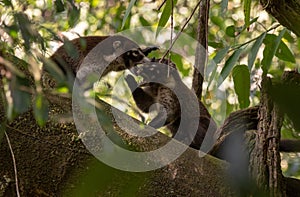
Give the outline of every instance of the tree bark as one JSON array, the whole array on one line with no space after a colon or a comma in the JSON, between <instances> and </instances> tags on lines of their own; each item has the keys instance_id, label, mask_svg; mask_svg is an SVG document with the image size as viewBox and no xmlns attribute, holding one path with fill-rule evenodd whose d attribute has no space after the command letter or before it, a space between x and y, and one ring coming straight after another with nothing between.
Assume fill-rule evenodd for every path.
<instances>
[{"instance_id":1,"label":"tree bark","mask_svg":"<svg viewBox=\"0 0 300 197\"><path fill-rule=\"evenodd\" d=\"M256 136L255 145L253 150L250 155L250 170L251 174L254 179L259 190L272 196L286 196L285 184L283 181L283 176L281 171L279 150L280 132L282 124L283 116L280 112L277 105L275 104L270 96L269 92L272 86L271 79L263 75L262 86L262 93L260 106L258 116L258 128Z\"/></svg>"},{"instance_id":2,"label":"tree bark","mask_svg":"<svg viewBox=\"0 0 300 197\"><path fill-rule=\"evenodd\" d=\"M13 150L17 161L18 177L21 192L21 196L55 196L64 195L71 196L77 192L82 192L77 188L91 187L83 182L92 179L94 188L86 194L105 196L131 195L138 196L164 196L168 195L179 196L186 196L191 194L199 196L232 196L233 193L226 180L226 170L228 165L223 161L219 160L208 155L204 157L200 157L198 151L190 148L185 152L175 161L157 170L141 173L120 171L107 166L97 160L86 150L84 146L78 138L78 134L73 122L59 123L51 120L58 119L62 120L65 110L61 108L61 105L52 104L50 109L51 119L46 126L42 128L37 125L33 116L32 111L26 112L7 125L7 132L12 143ZM113 126L114 130L123 140L137 151L144 151L155 150L169 141L168 137L160 133L158 133L148 138L140 138L129 135L126 131L139 127L139 123L125 114L115 109L116 113L114 115L127 122L121 129L115 122ZM0 149L0 155L1 159L0 168L0 177L6 177L6 179L0 181L2 186L0 192L5 196L15 196L15 182L6 180L14 180L13 165L11 161L11 157L6 140L3 140ZM113 119L111 112L111 106L105 103L102 103L107 114ZM147 127L145 132L153 132L153 128ZM97 173L98 177L90 176Z\"/></svg>"},{"instance_id":3,"label":"tree bark","mask_svg":"<svg viewBox=\"0 0 300 197\"><path fill-rule=\"evenodd\" d=\"M198 20L197 39L198 43L195 56L195 67L193 75L193 80L192 87L194 90L198 98L201 100L202 94L202 89L204 77L204 72L207 62L208 38L207 40L208 30L208 22L209 14L210 0L203 0L200 4L199 11Z\"/></svg>"},{"instance_id":4,"label":"tree bark","mask_svg":"<svg viewBox=\"0 0 300 197\"><path fill-rule=\"evenodd\" d=\"M299 37L300 35L300 1L298 0L285 1L283 0L260 0L260 2L267 12L278 20L279 23L289 29Z\"/></svg>"}]
</instances>

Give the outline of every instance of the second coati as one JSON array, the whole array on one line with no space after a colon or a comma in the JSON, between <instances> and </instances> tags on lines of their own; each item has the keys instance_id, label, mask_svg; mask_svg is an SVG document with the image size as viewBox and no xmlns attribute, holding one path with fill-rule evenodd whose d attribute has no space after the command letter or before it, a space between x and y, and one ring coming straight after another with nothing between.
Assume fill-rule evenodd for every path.
<instances>
[{"instance_id":1,"label":"second coati","mask_svg":"<svg viewBox=\"0 0 300 197\"><path fill-rule=\"evenodd\" d=\"M188 123L186 124L192 123L193 116L192 113L195 108L192 103L189 102L194 96L192 92L182 81L174 63L170 62L168 67L168 60L153 59L151 63L146 63L141 66L134 68L135 74L143 77L144 83L139 86L133 77L129 74L126 78L127 83L132 92L133 97L139 109L146 113L150 112L154 104L160 104L156 109L158 113L156 117L148 124L155 128L165 126L170 130L173 138L177 133L183 119ZM189 131L184 131L188 137L192 138L190 146L196 149L200 149L204 151L208 151L212 147L214 134L218 127L206 108L201 101L197 99L199 107L199 114L197 115L198 127L195 135L188 135ZM178 97L178 93L181 94L184 101L180 103ZM207 139L204 148L201 146L205 138ZM174 91L176 88L179 92ZM182 113L184 109L186 113ZM161 63L157 62L161 61Z\"/></svg>"},{"instance_id":2,"label":"second coati","mask_svg":"<svg viewBox=\"0 0 300 197\"><path fill-rule=\"evenodd\" d=\"M158 49L157 47L149 47L142 49L133 41L123 36L117 35L112 36L90 36L77 38L70 41L65 41L64 45L57 49L55 53L49 59L56 64L60 73L64 74L64 79L54 78L49 75L57 76L57 68L55 68L49 64L43 64L42 83L44 88L51 89L61 83L66 83L65 79L72 84L75 76L79 74L78 72L83 61L88 54L101 42L101 46L95 57L97 64L91 64L80 73L83 75L90 73L100 73L104 76L111 71L120 71L131 68L139 63L142 63L149 60L146 56L152 51Z\"/></svg>"}]
</instances>

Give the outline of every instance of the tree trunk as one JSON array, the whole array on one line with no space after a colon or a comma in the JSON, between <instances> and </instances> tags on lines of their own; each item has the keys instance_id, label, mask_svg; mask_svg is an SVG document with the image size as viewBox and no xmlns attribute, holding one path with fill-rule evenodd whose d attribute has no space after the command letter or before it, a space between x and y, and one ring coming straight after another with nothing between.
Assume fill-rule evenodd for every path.
<instances>
[{"instance_id":1,"label":"tree trunk","mask_svg":"<svg viewBox=\"0 0 300 197\"><path fill-rule=\"evenodd\" d=\"M281 172L280 159L279 149L280 133L281 128L283 119L283 115L279 111L278 106L275 104L270 96L269 92L272 86L270 77L263 76L261 96L261 102L258 115L258 128L255 141L256 142L253 150L250 156L250 169L251 174L254 179L259 190L265 193L269 193L270 196L286 196L285 184L283 181L283 177Z\"/></svg>"}]
</instances>

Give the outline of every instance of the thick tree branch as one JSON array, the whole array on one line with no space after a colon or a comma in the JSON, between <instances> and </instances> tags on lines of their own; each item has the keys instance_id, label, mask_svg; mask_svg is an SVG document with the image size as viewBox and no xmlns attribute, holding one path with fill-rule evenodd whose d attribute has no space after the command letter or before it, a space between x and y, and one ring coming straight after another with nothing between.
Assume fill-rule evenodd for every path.
<instances>
[{"instance_id":1,"label":"thick tree branch","mask_svg":"<svg viewBox=\"0 0 300 197\"><path fill-rule=\"evenodd\" d=\"M280 24L286 27L292 31L299 37L300 35L300 1L298 0L285 1L283 0L260 0L260 2L269 14L276 18Z\"/></svg>"}]
</instances>

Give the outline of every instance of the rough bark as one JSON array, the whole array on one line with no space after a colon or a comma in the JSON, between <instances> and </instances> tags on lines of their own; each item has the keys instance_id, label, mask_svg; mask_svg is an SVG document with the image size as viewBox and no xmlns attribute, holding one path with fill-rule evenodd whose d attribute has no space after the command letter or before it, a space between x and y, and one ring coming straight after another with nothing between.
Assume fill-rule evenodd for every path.
<instances>
[{"instance_id":1,"label":"rough bark","mask_svg":"<svg viewBox=\"0 0 300 197\"><path fill-rule=\"evenodd\" d=\"M271 15L277 19L280 24L286 27L296 34L299 38L300 34L300 1L298 0L285 1L283 0L260 0L260 2L267 12Z\"/></svg>"},{"instance_id":2,"label":"rough bark","mask_svg":"<svg viewBox=\"0 0 300 197\"><path fill-rule=\"evenodd\" d=\"M227 164L210 156L199 157L199 152L190 148L180 156L177 160L162 168L153 171L140 173L125 172L111 168L96 160L85 148L81 142L77 137L77 132L73 122L65 123L60 123L49 121L46 126L42 128L37 125L31 111L21 115L8 125L6 131L10 138L15 156L17 161L18 177L20 184L21 196L57 196L64 195L70 196L81 190L75 190L78 188L90 187L84 178L87 174L91 174L95 173L98 177L90 176L95 183L89 183L94 186L94 190L84 194L104 196L118 196L126 194L132 196L164 196L168 195L181 196L193 195L202 196L229 196L233 195L231 190L226 181L226 172ZM129 135L126 131L138 127L138 122L129 117L125 114L119 111L114 115L128 121L122 129L114 122L115 132L119 134L127 145L130 143L130 147L134 147L136 151L145 151L154 150L167 143L170 139L165 135L158 133L148 138L140 138ZM4 139L0 147L1 162L0 165L0 177L7 177L1 180L1 191L4 196L15 196L15 183L7 180L14 180L13 165L11 161L11 156L6 142ZM58 105L51 105L51 117L60 116L64 115L64 110ZM112 118L111 112L111 108L108 104L102 103L108 115ZM150 132L152 128L148 127L144 130ZM127 186L125 185L132 183L132 185Z\"/></svg>"},{"instance_id":3,"label":"rough bark","mask_svg":"<svg viewBox=\"0 0 300 197\"><path fill-rule=\"evenodd\" d=\"M251 191L246 191L242 188L244 193L268 195L273 196L278 196L282 195L293 196L300 193L299 188L299 179L283 178L280 168L280 158L279 151L290 152L299 152L299 141L287 139L280 140L280 130L282 123L283 116L282 112L286 112L288 116L291 114L297 117L292 113L288 113L290 108L298 108L293 105L299 99L297 86L298 88L300 84L300 74L295 71L288 71L284 73L280 84L275 85L271 85L270 79L265 79L263 87L263 92L260 107L254 107L234 112L226 119L224 123L219 129L220 137L211 153L212 154L225 159L231 163L231 166L238 165L234 171L239 168L244 164L243 168L241 172L247 173L245 169L249 163L243 163L243 158L244 154L250 154L250 166L252 170L252 174L256 179L256 183L253 182ZM286 102L286 97L292 97L295 100ZM235 150L247 149L247 151L237 151ZM251 179L248 183L252 184ZM246 174L243 178L247 178ZM287 109L286 104L289 106ZM238 176L235 178L238 180Z\"/></svg>"},{"instance_id":4,"label":"rough bark","mask_svg":"<svg viewBox=\"0 0 300 197\"><path fill-rule=\"evenodd\" d=\"M250 171L251 175L255 181L257 186L262 192L267 193L271 196L286 196L286 191L280 164L279 144L280 138L280 131L282 124L283 117L279 110L277 105L273 101L269 95L269 91L272 85L270 77L263 76L262 87L261 101L258 116L259 121L258 124L258 128L255 141L256 142L253 150L250 155Z\"/></svg>"}]
</instances>

